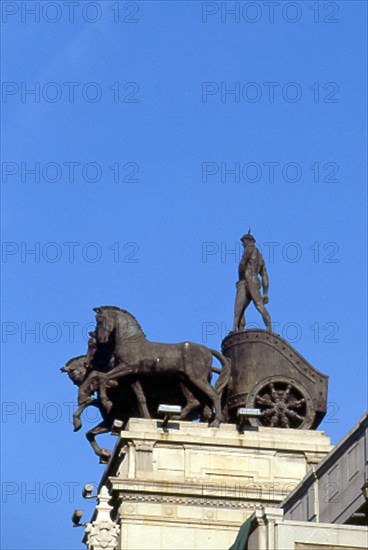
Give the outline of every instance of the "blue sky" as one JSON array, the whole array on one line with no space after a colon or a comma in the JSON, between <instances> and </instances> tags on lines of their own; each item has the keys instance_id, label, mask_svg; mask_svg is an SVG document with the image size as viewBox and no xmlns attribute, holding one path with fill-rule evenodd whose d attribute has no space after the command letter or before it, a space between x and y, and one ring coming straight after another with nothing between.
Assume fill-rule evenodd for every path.
<instances>
[{"instance_id":1,"label":"blue sky","mask_svg":"<svg viewBox=\"0 0 368 550\"><path fill-rule=\"evenodd\" d=\"M112 303L133 312L151 340L173 342L188 339L220 349L221 339L231 327L239 253L239 237L251 227L265 258L270 278L270 312L277 332L286 337L309 362L330 377L328 414L321 427L335 444L366 410L366 267L366 58L366 2L281 2L271 8L263 2L105 2L80 2L71 14L62 2L3 2L3 147L2 151L3 233L2 265L4 276L2 337L3 549L80 549L82 530L71 528L70 516L74 508L85 508L87 519L94 505L81 498L83 483L99 480L103 471L81 432L74 435L68 414L77 395L73 386L58 370L71 357L86 352L86 334L94 324L93 307ZM247 319L260 325L261 319L252 307ZM115 440L108 436L100 439L111 448ZM91 417L84 427L99 421Z\"/></svg>"}]
</instances>

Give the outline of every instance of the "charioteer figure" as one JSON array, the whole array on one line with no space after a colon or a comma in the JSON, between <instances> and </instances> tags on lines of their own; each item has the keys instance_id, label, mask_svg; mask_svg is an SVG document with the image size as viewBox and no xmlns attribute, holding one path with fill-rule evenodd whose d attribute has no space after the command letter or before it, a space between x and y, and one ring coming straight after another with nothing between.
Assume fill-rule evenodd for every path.
<instances>
[{"instance_id":1,"label":"charioteer figure","mask_svg":"<svg viewBox=\"0 0 368 550\"><path fill-rule=\"evenodd\" d=\"M256 308L261 314L267 329L271 331L271 318L265 307L269 300L268 296L269 280L264 260L262 254L255 245L256 240L250 231L240 239L244 248L244 252L239 265L239 279L236 285L237 289L236 296L233 331L240 331L245 329L245 311L249 304L253 301ZM262 281L263 297L260 291L261 283L259 275Z\"/></svg>"}]
</instances>

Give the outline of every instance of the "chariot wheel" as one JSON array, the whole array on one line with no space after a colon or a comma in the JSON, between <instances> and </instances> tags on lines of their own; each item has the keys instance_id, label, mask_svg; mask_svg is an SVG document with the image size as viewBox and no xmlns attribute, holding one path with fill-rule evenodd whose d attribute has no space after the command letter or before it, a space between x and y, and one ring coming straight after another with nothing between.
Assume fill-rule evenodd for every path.
<instances>
[{"instance_id":1,"label":"chariot wheel","mask_svg":"<svg viewBox=\"0 0 368 550\"><path fill-rule=\"evenodd\" d=\"M278 377L274 376L262 381L249 393L247 406L253 408L257 408L261 410L261 416L250 419L250 423L254 426L260 426L281 428L308 429L312 426L314 418L314 413L312 401L308 393L304 387L294 381L285 377Z\"/></svg>"}]
</instances>

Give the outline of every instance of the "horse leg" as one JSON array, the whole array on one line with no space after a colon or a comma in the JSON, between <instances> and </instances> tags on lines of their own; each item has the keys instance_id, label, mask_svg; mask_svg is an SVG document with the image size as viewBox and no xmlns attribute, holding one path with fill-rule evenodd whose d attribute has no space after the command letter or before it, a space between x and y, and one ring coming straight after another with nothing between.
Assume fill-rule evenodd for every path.
<instances>
[{"instance_id":1,"label":"horse leg","mask_svg":"<svg viewBox=\"0 0 368 550\"><path fill-rule=\"evenodd\" d=\"M187 402L178 419L185 420L188 415L196 408L200 405L199 401L185 385L185 384L181 382L180 385L182 391Z\"/></svg>"},{"instance_id":2,"label":"horse leg","mask_svg":"<svg viewBox=\"0 0 368 550\"><path fill-rule=\"evenodd\" d=\"M99 380L99 386L98 388L100 400L107 412L110 412L113 404L108 398L106 393L106 389L109 382L116 383L116 379L126 376L133 373L133 369L124 363L121 363L111 371L107 373L100 375Z\"/></svg>"},{"instance_id":3,"label":"horse leg","mask_svg":"<svg viewBox=\"0 0 368 550\"><path fill-rule=\"evenodd\" d=\"M189 378L193 385L194 385L207 395L212 402L214 406L215 412L215 419L211 422L210 427L218 427L222 419L222 413L221 408L220 397L213 387L209 384L207 380L204 380L198 377L196 377L194 373L187 374Z\"/></svg>"},{"instance_id":4,"label":"horse leg","mask_svg":"<svg viewBox=\"0 0 368 550\"><path fill-rule=\"evenodd\" d=\"M148 418L150 420L151 416L148 409L147 404L146 398L141 384L139 380L138 380L134 382L133 381L132 386L133 390L137 398L139 411L143 418Z\"/></svg>"},{"instance_id":5,"label":"horse leg","mask_svg":"<svg viewBox=\"0 0 368 550\"><path fill-rule=\"evenodd\" d=\"M89 395L95 391L96 387L96 381L98 381L101 374L101 372L97 371L92 371L87 377L85 381L79 386L78 396L78 400L79 404L81 404L80 400L81 396Z\"/></svg>"},{"instance_id":6,"label":"horse leg","mask_svg":"<svg viewBox=\"0 0 368 550\"><path fill-rule=\"evenodd\" d=\"M107 412L111 411L113 404L107 397L106 388L109 382L113 382L115 386L117 384L116 379L127 375L131 373L132 369L125 363L121 363L110 371L106 373L100 373L99 378L99 384L98 389L101 402ZM143 389L142 392L143 395Z\"/></svg>"},{"instance_id":7,"label":"horse leg","mask_svg":"<svg viewBox=\"0 0 368 550\"><path fill-rule=\"evenodd\" d=\"M107 463L111 453L108 449L102 448L98 445L95 439L95 436L101 434L109 432L111 429L110 424L105 420L104 420L86 433L86 438L90 443L96 455L100 457L101 463Z\"/></svg>"},{"instance_id":8,"label":"horse leg","mask_svg":"<svg viewBox=\"0 0 368 550\"><path fill-rule=\"evenodd\" d=\"M73 415L73 421L74 431L78 431L80 430L82 426L81 415L86 408L91 405L96 406L98 406L97 400L96 400L91 397L89 397L87 401L86 401L77 408Z\"/></svg>"},{"instance_id":9,"label":"horse leg","mask_svg":"<svg viewBox=\"0 0 368 550\"><path fill-rule=\"evenodd\" d=\"M99 396L101 403L104 407L107 412L110 412L112 407L113 403L108 399L106 391L107 386L112 382L117 385L116 377L117 379L121 374L123 366L124 367L128 365L122 364L122 368L116 369L108 373L103 375L100 379L99 392ZM139 411L143 418L151 418L147 405L146 398L141 384L139 380L136 381L131 384L137 398Z\"/></svg>"},{"instance_id":10,"label":"horse leg","mask_svg":"<svg viewBox=\"0 0 368 550\"><path fill-rule=\"evenodd\" d=\"M100 401L103 406L108 413L111 411L113 404L108 398L106 393L108 381L106 379L102 379L102 377L101 376L99 383L98 393Z\"/></svg>"},{"instance_id":11,"label":"horse leg","mask_svg":"<svg viewBox=\"0 0 368 550\"><path fill-rule=\"evenodd\" d=\"M125 370L128 369L132 370L130 368L126 363L122 362L115 367L110 371L106 372L105 375L108 379L111 378L109 377L114 378L128 374L129 373Z\"/></svg>"},{"instance_id":12,"label":"horse leg","mask_svg":"<svg viewBox=\"0 0 368 550\"><path fill-rule=\"evenodd\" d=\"M74 431L77 431L81 429L82 425L81 416L82 412L86 409L89 403L83 403L85 404L79 406L76 410L73 415L73 421Z\"/></svg>"}]
</instances>

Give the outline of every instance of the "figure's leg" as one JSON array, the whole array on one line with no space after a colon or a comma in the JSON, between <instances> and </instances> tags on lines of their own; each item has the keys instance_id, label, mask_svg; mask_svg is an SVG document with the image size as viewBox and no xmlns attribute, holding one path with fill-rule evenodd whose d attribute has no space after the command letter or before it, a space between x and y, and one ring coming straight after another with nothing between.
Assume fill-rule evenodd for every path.
<instances>
[{"instance_id":1,"label":"figure's leg","mask_svg":"<svg viewBox=\"0 0 368 550\"><path fill-rule=\"evenodd\" d=\"M240 329L245 308L246 294L246 286L245 281L238 281L236 285L237 290L236 293L234 314L233 331L241 330Z\"/></svg>"},{"instance_id":2,"label":"figure's leg","mask_svg":"<svg viewBox=\"0 0 368 550\"><path fill-rule=\"evenodd\" d=\"M148 418L150 420L151 416L148 409L147 404L146 398L141 384L139 380L136 380L136 381L132 383L132 387L135 394L137 398L139 411L143 418Z\"/></svg>"},{"instance_id":3,"label":"figure's leg","mask_svg":"<svg viewBox=\"0 0 368 550\"><path fill-rule=\"evenodd\" d=\"M271 322L271 318L263 302L259 287L255 285L248 285L250 295L253 301L256 308L261 314L265 325L270 332L272 329Z\"/></svg>"},{"instance_id":4,"label":"figure's leg","mask_svg":"<svg viewBox=\"0 0 368 550\"><path fill-rule=\"evenodd\" d=\"M242 312L242 313L240 321L239 328L240 331L245 330L246 323L245 312L251 301L251 298L248 292L246 290L245 297Z\"/></svg>"},{"instance_id":5,"label":"figure's leg","mask_svg":"<svg viewBox=\"0 0 368 550\"><path fill-rule=\"evenodd\" d=\"M110 424L106 421L102 421L102 422L87 432L86 435L87 440L89 441L96 455L100 457L101 462L105 462L109 459L111 452L107 449L101 448L97 443L94 436L101 434L109 432L111 428Z\"/></svg>"}]
</instances>

